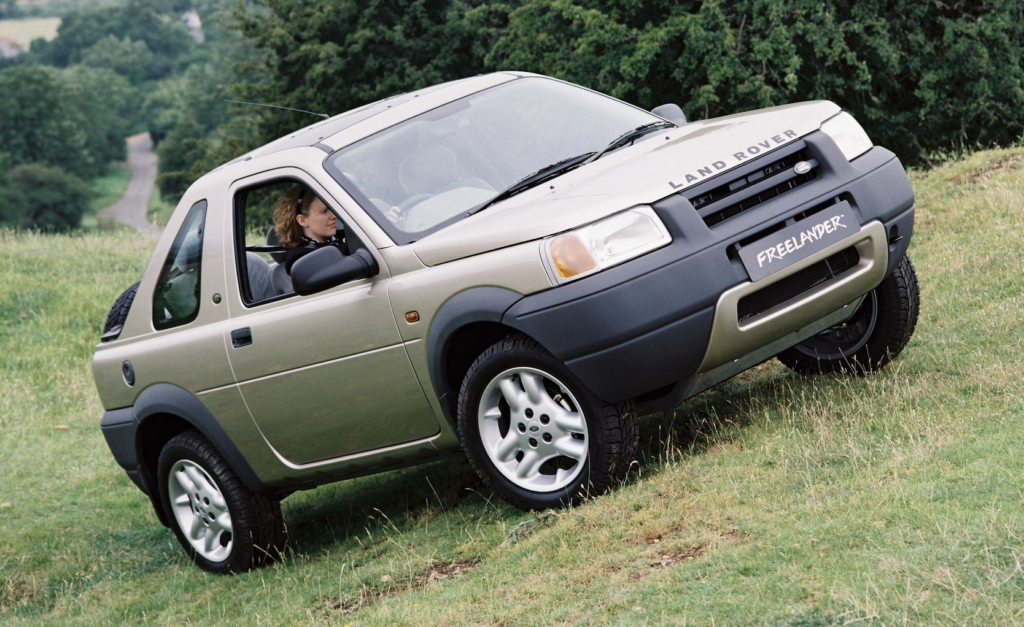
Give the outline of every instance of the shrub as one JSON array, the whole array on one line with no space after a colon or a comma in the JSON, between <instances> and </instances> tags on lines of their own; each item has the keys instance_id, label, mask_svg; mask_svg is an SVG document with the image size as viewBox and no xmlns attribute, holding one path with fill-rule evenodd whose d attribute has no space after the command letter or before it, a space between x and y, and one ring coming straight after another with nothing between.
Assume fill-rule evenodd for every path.
<instances>
[{"instance_id":1,"label":"shrub","mask_svg":"<svg viewBox=\"0 0 1024 627\"><path fill-rule=\"evenodd\" d=\"M59 168L36 164L26 164L13 168L8 174L8 187L3 194L7 198L0 198L0 221L14 227L57 232L64 232L78 227L92 192L81 179Z\"/></svg>"}]
</instances>

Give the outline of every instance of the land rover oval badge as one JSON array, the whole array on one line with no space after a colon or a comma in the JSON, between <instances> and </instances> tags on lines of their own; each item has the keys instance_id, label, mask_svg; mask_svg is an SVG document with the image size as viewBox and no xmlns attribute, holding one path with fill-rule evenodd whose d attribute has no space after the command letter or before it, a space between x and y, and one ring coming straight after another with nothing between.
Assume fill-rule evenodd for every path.
<instances>
[{"instance_id":1,"label":"land rover oval badge","mask_svg":"<svg viewBox=\"0 0 1024 627\"><path fill-rule=\"evenodd\" d=\"M794 167L794 172L798 174L805 174L811 170L811 166L807 161L802 161L797 163Z\"/></svg>"}]
</instances>

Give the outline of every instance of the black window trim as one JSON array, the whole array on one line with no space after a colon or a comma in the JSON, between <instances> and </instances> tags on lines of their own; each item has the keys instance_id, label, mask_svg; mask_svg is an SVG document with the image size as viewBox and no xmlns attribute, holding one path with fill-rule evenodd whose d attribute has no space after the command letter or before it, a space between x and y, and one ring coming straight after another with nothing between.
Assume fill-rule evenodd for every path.
<instances>
[{"instance_id":1,"label":"black window trim","mask_svg":"<svg viewBox=\"0 0 1024 627\"><path fill-rule=\"evenodd\" d=\"M206 221L208 214L208 203L206 199L202 199L192 205L182 223L168 252L157 278L152 298L151 323L155 331L163 331L190 324L196 320L202 307L201 291L202 287L202 268L204 256ZM182 245L188 231L187 227L193 215L198 212L202 213L199 225L199 261L198 261L196 290L201 293L197 297L196 307L190 315L180 319L163 322L158 322L155 313L156 301L161 284L166 280L166 274L168 267L168 261L176 257Z\"/></svg>"},{"instance_id":2,"label":"black window trim","mask_svg":"<svg viewBox=\"0 0 1024 627\"><path fill-rule=\"evenodd\" d=\"M344 226L346 237L351 240L355 234L351 232L349 223L339 214L338 210L319 193L310 182L301 178L297 175L288 173L243 185L235 189L231 199L232 209L232 244L234 252L234 263L242 305L248 310L289 299L298 295L295 291L259 301L253 301L245 257L247 251L245 243L245 228L244 217L245 205L239 201L240 195L251 190L291 181L301 185L308 189L335 214L337 220ZM355 236L355 241L360 242L359 238Z\"/></svg>"}]
</instances>

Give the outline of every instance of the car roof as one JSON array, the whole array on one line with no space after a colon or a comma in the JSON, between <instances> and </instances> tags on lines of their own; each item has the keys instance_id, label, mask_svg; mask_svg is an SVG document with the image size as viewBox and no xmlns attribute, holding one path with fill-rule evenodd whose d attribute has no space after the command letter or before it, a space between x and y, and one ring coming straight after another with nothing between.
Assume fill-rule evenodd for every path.
<instances>
[{"instance_id":1,"label":"car roof","mask_svg":"<svg viewBox=\"0 0 1024 627\"><path fill-rule=\"evenodd\" d=\"M429 110L449 101L494 85L496 76L504 76L507 80L527 75L519 72L501 72L452 81L397 95L339 114L293 132L234 159L215 169L215 171L239 162L248 161L291 148L317 146L329 153L336 148L321 143L346 131L358 131L357 126L385 112L393 112L398 115L388 116L387 126L391 126ZM375 128L366 132L367 136L380 129ZM434 96L430 98L420 98L428 95ZM445 98L447 91L451 97Z\"/></svg>"}]
</instances>

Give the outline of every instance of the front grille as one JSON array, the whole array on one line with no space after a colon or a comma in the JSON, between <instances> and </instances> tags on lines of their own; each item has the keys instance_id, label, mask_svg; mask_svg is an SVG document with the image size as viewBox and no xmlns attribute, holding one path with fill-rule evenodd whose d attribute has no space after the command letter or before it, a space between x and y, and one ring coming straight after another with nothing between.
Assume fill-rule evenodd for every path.
<instances>
[{"instance_id":1,"label":"front grille","mask_svg":"<svg viewBox=\"0 0 1024 627\"><path fill-rule=\"evenodd\" d=\"M695 190L686 196L701 216L707 226L712 226L815 179L817 174L817 161L809 156L804 149L767 161L757 169L742 176L729 179L711 189ZM808 161L813 168L805 174L796 174L792 168L801 161ZM773 185L769 179L778 178Z\"/></svg>"},{"instance_id":2,"label":"front grille","mask_svg":"<svg viewBox=\"0 0 1024 627\"><path fill-rule=\"evenodd\" d=\"M857 265L860 260L856 247L849 247L778 282L741 298L738 304L738 320L742 321L758 315L799 296L817 286L841 275Z\"/></svg>"}]
</instances>

